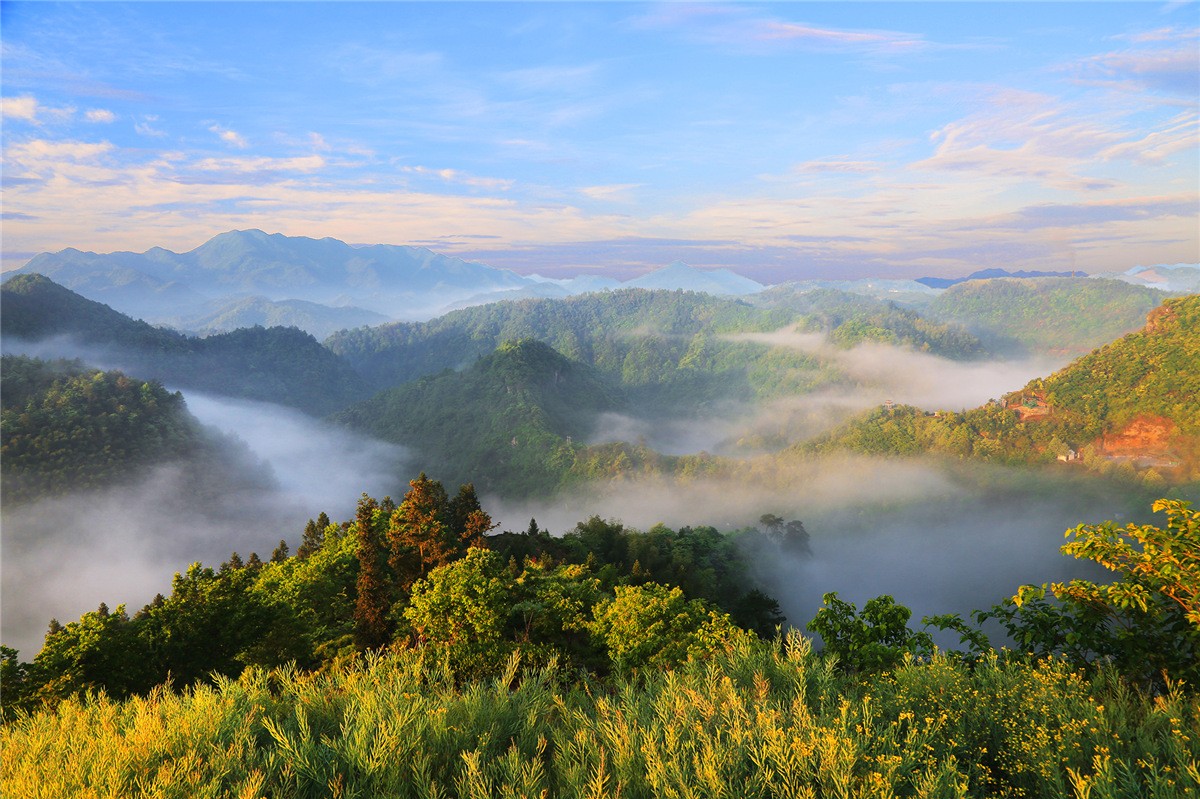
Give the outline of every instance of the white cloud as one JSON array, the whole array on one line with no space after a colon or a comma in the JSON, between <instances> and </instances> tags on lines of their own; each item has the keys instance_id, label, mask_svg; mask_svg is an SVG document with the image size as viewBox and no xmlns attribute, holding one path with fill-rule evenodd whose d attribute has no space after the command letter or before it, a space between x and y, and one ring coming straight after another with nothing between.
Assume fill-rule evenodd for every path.
<instances>
[{"instance_id":1,"label":"white cloud","mask_svg":"<svg viewBox=\"0 0 1200 799\"><path fill-rule=\"evenodd\" d=\"M252 173L289 171L310 172L320 169L326 165L326 161L321 155L313 155L290 158L273 158L265 157L243 158L206 158L192 165L193 169L209 172L226 172L244 174Z\"/></svg>"},{"instance_id":2,"label":"white cloud","mask_svg":"<svg viewBox=\"0 0 1200 799\"><path fill-rule=\"evenodd\" d=\"M152 124L159 121L158 115L144 115L141 121L135 122L134 129L140 135L155 138L163 138L167 136L166 132L157 128Z\"/></svg>"},{"instance_id":3,"label":"white cloud","mask_svg":"<svg viewBox=\"0 0 1200 799\"><path fill-rule=\"evenodd\" d=\"M15 162L26 164L32 163L43 164L64 160L75 161L90 160L113 150L113 145L108 142L53 141L42 139L41 138L12 145L7 152L8 157Z\"/></svg>"},{"instance_id":4,"label":"white cloud","mask_svg":"<svg viewBox=\"0 0 1200 799\"><path fill-rule=\"evenodd\" d=\"M112 111L105 109L89 109L85 114L85 118L88 122L105 124L115 122L116 116Z\"/></svg>"},{"instance_id":5,"label":"white cloud","mask_svg":"<svg viewBox=\"0 0 1200 799\"><path fill-rule=\"evenodd\" d=\"M239 149L243 149L247 148L248 144L245 138L237 132L219 125L214 124L209 126L208 130L218 136L223 142Z\"/></svg>"},{"instance_id":6,"label":"white cloud","mask_svg":"<svg viewBox=\"0 0 1200 799\"><path fill-rule=\"evenodd\" d=\"M18 97L5 97L0 100L0 107L4 118L18 119L33 122L37 122L38 102L34 97L27 95Z\"/></svg>"},{"instance_id":7,"label":"white cloud","mask_svg":"<svg viewBox=\"0 0 1200 799\"><path fill-rule=\"evenodd\" d=\"M626 183L624 184L612 184L583 187L579 189L580 193L593 200L626 200L630 191L644 184Z\"/></svg>"},{"instance_id":8,"label":"white cloud","mask_svg":"<svg viewBox=\"0 0 1200 799\"><path fill-rule=\"evenodd\" d=\"M512 188L515 181L507 179L473 176L452 168L441 168L437 169L417 165L413 166L400 166L400 172L427 177L435 177L445 182L459 184L479 188L506 191Z\"/></svg>"}]
</instances>

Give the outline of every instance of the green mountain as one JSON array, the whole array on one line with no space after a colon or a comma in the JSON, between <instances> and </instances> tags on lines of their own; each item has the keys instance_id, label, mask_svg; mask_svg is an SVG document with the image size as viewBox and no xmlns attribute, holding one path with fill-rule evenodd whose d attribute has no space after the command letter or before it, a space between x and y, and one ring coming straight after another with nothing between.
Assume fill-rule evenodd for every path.
<instances>
[{"instance_id":1,"label":"green mountain","mask_svg":"<svg viewBox=\"0 0 1200 799\"><path fill-rule=\"evenodd\" d=\"M1145 327L1091 352L1046 378L1035 380L996 403L961 413L930 412L910 407L881 408L800 449L846 449L873 454L912 454L929 451L1018 463L1064 461L1103 471L1123 470L1154 483L1164 479L1183 481L1200 477L1200 327L1200 295L1169 299L1149 314Z\"/></svg>"},{"instance_id":2,"label":"green mountain","mask_svg":"<svg viewBox=\"0 0 1200 799\"><path fill-rule=\"evenodd\" d=\"M334 416L334 420L379 438L415 448L429 473L450 484L474 481L481 490L520 495L556 488L572 466L599 413L623 407L622 395L591 367L563 356L544 343L526 339L503 344L462 371L447 370L381 393Z\"/></svg>"},{"instance_id":3,"label":"green mountain","mask_svg":"<svg viewBox=\"0 0 1200 799\"><path fill-rule=\"evenodd\" d=\"M198 339L148 325L81 296L41 275L16 275L0 286L0 333L34 343L51 341L63 356L101 357L106 363L117 363L124 371L180 387L222 395L282 404L319 416L344 407L371 393L355 371L311 336L295 328L248 328Z\"/></svg>"},{"instance_id":4,"label":"green mountain","mask_svg":"<svg viewBox=\"0 0 1200 799\"><path fill-rule=\"evenodd\" d=\"M1083 354L1140 327L1147 313L1164 300L1162 292L1113 280L1082 278L978 279L951 286L928 305L928 316L937 322L961 324L995 351L1011 353L1039 352L1044 353Z\"/></svg>"},{"instance_id":5,"label":"green mountain","mask_svg":"<svg viewBox=\"0 0 1200 799\"><path fill-rule=\"evenodd\" d=\"M124 483L163 463L182 463L194 476L188 483L196 487L239 470L232 448L204 427L188 412L181 394L168 392L158 382L137 380L118 372L86 369L80 362L48 362L21 356L4 355L0 360L0 474L6 503Z\"/></svg>"},{"instance_id":6,"label":"green mountain","mask_svg":"<svg viewBox=\"0 0 1200 799\"><path fill-rule=\"evenodd\" d=\"M739 334L772 332L797 323L806 330L827 330L834 341L848 346L866 340L887 341L950 356L970 355L979 351L978 342L966 334L926 322L914 314L881 302L838 292L818 292L826 301L788 303L785 299L761 304L691 292L625 290L560 299L535 299L490 304L456 311L425 323L403 323L339 332L324 342L380 388L395 385L454 366L466 365L510 339L535 338L576 360L586 363L624 387L632 407L642 414L703 412L727 401L748 401L801 392L844 379L838 370L817 355L740 338Z\"/></svg>"}]
</instances>

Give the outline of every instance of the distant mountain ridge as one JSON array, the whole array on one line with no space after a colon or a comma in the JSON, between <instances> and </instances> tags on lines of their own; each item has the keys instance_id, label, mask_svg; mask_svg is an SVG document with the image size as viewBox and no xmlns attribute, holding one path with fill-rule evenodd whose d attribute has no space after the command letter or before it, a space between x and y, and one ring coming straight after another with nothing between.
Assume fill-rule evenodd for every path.
<instances>
[{"instance_id":1,"label":"distant mountain ridge","mask_svg":"<svg viewBox=\"0 0 1200 799\"><path fill-rule=\"evenodd\" d=\"M40 353L47 351L54 357L80 357L120 369L140 379L156 379L175 387L190 388L216 394L286 405L314 415L324 415L365 397L369 393L364 380L345 362L300 329L288 327L251 327L202 338L192 338L174 331L157 328L74 293L42 275L17 275L0 286L0 330L5 338L5 352L25 341Z\"/></svg>"},{"instance_id":2,"label":"distant mountain ridge","mask_svg":"<svg viewBox=\"0 0 1200 799\"><path fill-rule=\"evenodd\" d=\"M1083 278L1089 275L1084 271L1022 271L1011 272L998 268L990 268L976 271L965 277L948 278L928 277L915 278L915 282L923 284L932 288L946 288L966 281L1002 278L1073 277Z\"/></svg>"},{"instance_id":3,"label":"distant mountain ridge","mask_svg":"<svg viewBox=\"0 0 1200 799\"><path fill-rule=\"evenodd\" d=\"M425 320L457 307L528 297L562 297L629 286L691 290L717 294L742 295L761 291L765 286L728 270L702 270L677 262L625 283L604 276L584 275L565 280L523 275L421 248L401 245L351 245L333 238L290 237L254 229L224 232L189 252L176 253L157 246L143 253L121 252L102 254L69 248L56 253L41 253L10 274L42 274L65 287L126 314L160 324L202 331L222 331L259 322L295 326L322 337L338 329L395 320Z\"/></svg>"}]
</instances>

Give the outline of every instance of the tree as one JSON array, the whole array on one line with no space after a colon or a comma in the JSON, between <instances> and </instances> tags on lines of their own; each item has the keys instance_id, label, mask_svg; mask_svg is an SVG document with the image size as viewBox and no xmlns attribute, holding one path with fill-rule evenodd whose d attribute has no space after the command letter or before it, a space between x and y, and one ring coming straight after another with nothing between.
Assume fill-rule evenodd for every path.
<instances>
[{"instance_id":1,"label":"tree","mask_svg":"<svg viewBox=\"0 0 1200 799\"><path fill-rule=\"evenodd\" d=\"M356 583L355 626L355 641L361 650L383 647L389 640L389 627L387 617L391 602L386 572L387 561L380 524L380 508L376 500L363 493L358 504L354 529L356 539L359 570Z\"/></svg>"},{"instance_id":2,"label":"tree","mask_svg":"<svg viewBox=\"0 0 1200 799\"><path fill-rule=\"evenodd\" d=\"M900 664L907 654L925 655L931 653L933 648L932 638L928 633L911 631L907 625L911 613L911 609L896 603L891 595L882 595L867 601L860 616L855 605L838 598L836 592L823 594L823 605L806 628L821 635L827 652L837 656L841 665L845 670L872 672L889 670Z\"/></svg>"},{"instance_id":3,"label":"tree","mask_svg":"<svg viewBox=\"0 0 1200 799\"><path fill-rule=\"evenodd\" d=\"M305 527L301 543L297 551L297 557L302 560L307 558L319 549L323 543L325 527L320 525L311 518L307 523Z\"/></svg>"},{"instance_id":4,"label":"tree","mask_svg":"<svg viewBox=\"0 0 1200 799\"><path fill-rule=\"evenodd\" d=\"M1107 585L1081 579L1041 586L1023 585L1015 596L978 617L1000 619L1016 642L1035 654L1061 653L1077 662L1110 659L1127 677L1156 683L1164 675L1200 682L1200 514L1184 501L1161 499L1152 504L1153 510L1167 513L1166 527L1130 524L1120 528L1112 522L1081 525L1065 533L1074 539L1062 547L1063 552L1078 558L1092 560L1114 572L1119 579ZM1058 602L1049 602L1047 595L1051 593Z\"/></svg>"},{"instance_id":5,"label":"tree","mask_svg":"<svg viewBox=\"0 0 1200 799\"><path fill-rule=\"evenodd\" d=\"M613 665L622 672L648 666L670 667L750 639L751 634L735 626L728 615L713 610L702 600L687 600L680 589L656 583L647 583L639 586L616 586L614 598L600 603L594 609L593 633L607 649Z\"/></svg>"},{"instance_id":6,"label":"tree","mask_svg":"<svg viewBox=\"0 0 1200 799\"><path fill-rule=\"evenodd\" d=\"M449 562L459 550L450 523L450 503L442 484L429 478L422 472L417 479L410 481L410 488L400 505L390 516L387 529L389 552L388 561L403 591L407 592L415 581L425 576L433 569Z\"/></svg>"}]
</instances>

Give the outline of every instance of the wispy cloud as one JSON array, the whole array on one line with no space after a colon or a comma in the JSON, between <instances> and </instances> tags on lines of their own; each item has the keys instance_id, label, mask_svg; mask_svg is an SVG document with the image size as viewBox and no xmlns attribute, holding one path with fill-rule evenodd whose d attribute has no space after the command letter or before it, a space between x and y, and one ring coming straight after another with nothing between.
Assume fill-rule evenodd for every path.
<instances>
[{"instance_id":1,"label":"wispy cloud","mask_svg":"<svg viewBox=\"0 0 1200 799\"><path fill-rule=\"evenodd\" d=\"M761 15L757 9L743 6L715 3L667 3L650 13L635 18L631 24L640 28L675 30L693 40L723 48L769 52L771 48L792 47L875 56L901 55L928 49L934 45L922 35L889 30L844 28Z\"/></svg>"},{"instance_id":2,"label":"wispy cloud","mask_svg":"<svg viewBox=\"0 0 1200 799\"><path fill-rule=\"evenodd\" d=\"M245 149L249 146L247 140L240 134L235 131L216 124L212 124L208 128L209 131L217 135L219 139L229 145L239 149Z\"/></svg>"},{"instance_id":3,"label":"wispy cloud","mask_svg":"<svg viewBox=\"0 0 1200 799\"><path fill-rule=\"evenodd\" d=\"M580 188L579 192L590 199L597 200L627 200L630 192L643 184L633 183L624 183L622 184L613 184L589 186Z\"/></svg>"},{"instance_id":4,"label":"wispy cloud","mask_svg":"<svg viewBox=\"0 0 1200 799\"><path fill-rule=\"evenodd\" d=\"M820 27L810 25L761 19L759 37L765 40L780 40L839 48L869 49L873 51L894 53L922 49L929 44L922 36L886 31L850 30Z\"/></svg>"},{"instance_id":5,"label":"wispy cloud","mask_svg":"<svg viewBox=\"0 0 1200 799\"><path fill-rule=\"evenodd\" d=\"M807 161L796 165L792 170L799 173L815 173L862 174L874 173L880 171L882 165L873 161L857 160L841 157L832 157Z\"/></svg>"},{"instance_id":6,"label":"wispy cloud","mask_svg":"<svg viewBox=\"0 0 1200 799\"><path fill-rule=\"evenodd\" d=\"M1183 95L1194 98L1200 94L1200 28L1161 28L1127 37L1133 46L1127 49L1100 54L1079 61L1071 66L1079 81L1125 91L1138 92L1149 91Z\"/></svg>"},{"instance_id":7,"label":"wispy cloud","mask_svg":"<svg viewBox=\"0 0 1200 799\"><path fill-rule=\"evenodd\" d=\"M399 168L401 172L426 177L433 177L448 183L454 183L479 188L506 191L512 188L514 184L513 180L497 178L473 176L451 168L445 168L435 169L417 165L406 165Z\"/></svg>"},{"instance_id":8,"label":"wispy cloud","mask_svg":"<svg viewBox=\"0 0 1200 799\"><path fill-rule=\"evenodd\" d=\"M86 121L93 123L107 124L115 121L117 117L115 113L106 109L89 109L85 114Z\"/></svg>"}]
</instances>

